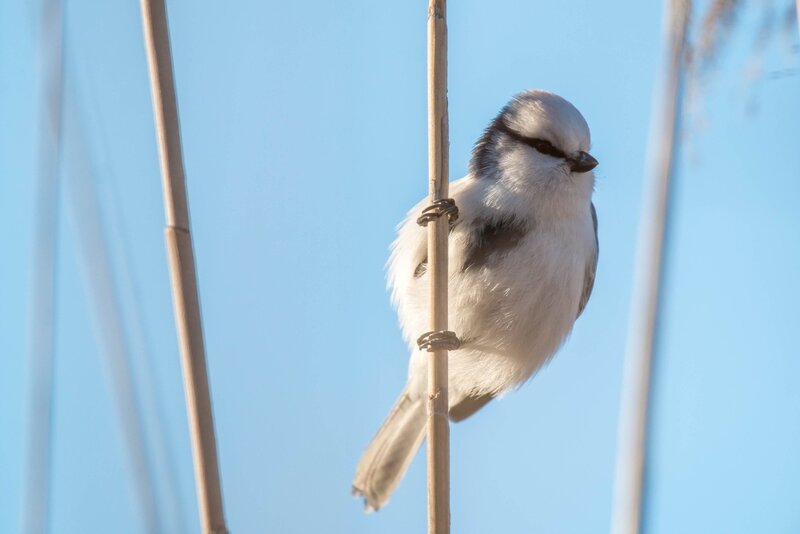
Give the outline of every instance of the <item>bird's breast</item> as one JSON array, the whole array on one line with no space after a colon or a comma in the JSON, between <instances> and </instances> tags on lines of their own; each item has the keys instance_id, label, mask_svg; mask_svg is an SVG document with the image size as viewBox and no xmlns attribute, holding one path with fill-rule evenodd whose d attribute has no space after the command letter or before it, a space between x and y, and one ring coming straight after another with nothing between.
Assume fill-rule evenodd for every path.
<instances>
[{"instance_id":1,"label":"bird's breast","mask_svg":"<svg viewBox=\"0 0 800 534\"><path fill-rule=\"evenodd\" d=\"M511 245L514 240L504 235L504 246L494 247L484 245L476 263L476 253L467 240L461 240L460 245L452 248L450 270L450 326L464 341L463 349L453 353L451 360L456 370L462 368L463 388L500 391L525 381L549 359L568 335L576 318L586 270L586 263L593 251L593 230L582 221L577 220L565 225L546 227L531 227Z\"/></svg>"}]
</instances>

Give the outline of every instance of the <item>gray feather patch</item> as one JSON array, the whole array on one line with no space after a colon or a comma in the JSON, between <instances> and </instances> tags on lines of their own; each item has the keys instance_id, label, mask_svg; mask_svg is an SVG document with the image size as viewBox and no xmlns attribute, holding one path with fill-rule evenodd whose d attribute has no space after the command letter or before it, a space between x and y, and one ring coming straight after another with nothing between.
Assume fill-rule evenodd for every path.
<instances>
[{"instance_id":1,"label":"gray feather patch","mask_svg":"<svg viewBox=\"0 0 800 534\"><path fill-rule=\"evenodd\" d=\"M478 269L503 256L516 247L528 232L528 228L515 220L511 219L488 223L478 223L467 246L466 257L463 267L462 272L472 268Z\"/></svg>"},{"instance_id":2,"label":"gray feather patch","mask_svg":"<svg viewBox=\"0 0 800 534\"><path fill-rule=\"evenodd\" d=\"M585 308L588 302L592 292L595 279L599 253L599 243L597 230L598 228L598 221L595 206L594 208L593 202L590 207L594 229L596 246L595 253L592 259L587 264L583 292L579 304L578 312L576 318L580 316Z\"/></svg>"}]
</instances>

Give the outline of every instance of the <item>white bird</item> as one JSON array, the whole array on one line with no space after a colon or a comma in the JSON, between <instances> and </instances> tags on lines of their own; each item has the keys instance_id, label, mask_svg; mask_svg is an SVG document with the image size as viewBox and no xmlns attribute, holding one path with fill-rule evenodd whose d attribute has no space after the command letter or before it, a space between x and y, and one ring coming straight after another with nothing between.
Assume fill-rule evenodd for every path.
<instances>
[{"instance_id":1,"label":"white bird","mask_svg":"<svg viewBox=\"0 0 800 534\"><path fill-rule=\"evenodd\" d=\"M591 296L598 257L597 220L592 198L596 160L589 154L590 132L584 117L571 103L555 94L531 89L514 97L487 128L474 147L467 176L451 183L449 192L459 208L459 218L451 228L449 238L449 327L461 340L460 348L449 353L449 416L454 423L468 417L495 398L527 381L551 358L565 340ZM415 221L428 202L427 198L411 209L399 229L388 264L388 282L404 336L411 349L407 385L360 461L353 482L353 495L363 496L368 512L385 505L425 437L428 352L420 351L415 340L429 329L429 281L427 272L427 231Z\"/></svg>"}]
</instances>

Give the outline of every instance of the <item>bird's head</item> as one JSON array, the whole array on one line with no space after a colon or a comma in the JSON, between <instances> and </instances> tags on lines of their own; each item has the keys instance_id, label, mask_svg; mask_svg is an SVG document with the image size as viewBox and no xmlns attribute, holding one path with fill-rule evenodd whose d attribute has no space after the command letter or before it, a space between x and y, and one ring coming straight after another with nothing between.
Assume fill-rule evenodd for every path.
<instances>
[{"instance_id":1,"label":"bird's head","mask_svg":"<svg viewBox=\"0 0 800 534\"><path fill-rule=\"evenodd\" d=\"M590 134L588 126L582 115L570 102L552 93L539 90L529 90L515 96L503 109L486 130L474 148L470 168L473 175L480 178L499 178L510 175L518 179L536 180L542 182L558 182L568 177L579 178L585 174L589 182L593 182L592 170L598 165L597 160L588 153L590 146Z\"/></svg>"}]
</instances>

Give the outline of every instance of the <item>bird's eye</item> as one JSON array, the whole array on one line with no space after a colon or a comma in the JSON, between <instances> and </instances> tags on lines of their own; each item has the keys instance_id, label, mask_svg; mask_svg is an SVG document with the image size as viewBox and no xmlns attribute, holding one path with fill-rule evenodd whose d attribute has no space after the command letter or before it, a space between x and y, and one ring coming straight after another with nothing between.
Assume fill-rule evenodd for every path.
<instances>
[{"instance_id":1,"label":"bird's eye","mask_svg":"<svg viewBox=\"0 0 800 534\"><path fill-rule=\"evenodd\" d=\"M551 143L551 142L544 139L529 137L525 136L511 128L502 119L497 123L496 128L503 132L512 138L516 140L532 147L539 152L543 154L558 158L566 158L566 154Z\"/></svg>"},{"instance_id":2,"label":"bird's eye","mask_svg":"<svg viewBox=\"0 0 800 534\"><path fill-rule=\"evenodd\" d=\"M529 144L539 152L546 155L559 158L564 158L566 157L565 153L556 147L550 142L546 140L540 139L530 139Z\"/></svg>"}]
</instances>

